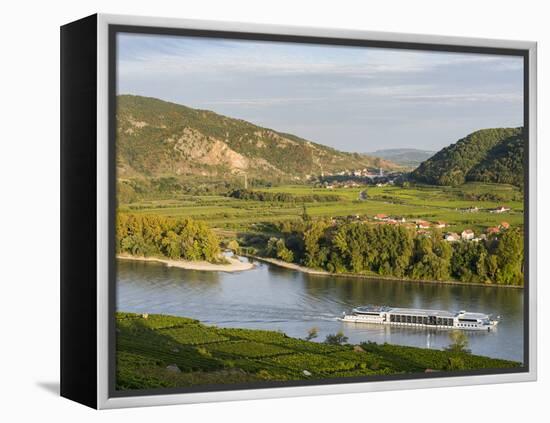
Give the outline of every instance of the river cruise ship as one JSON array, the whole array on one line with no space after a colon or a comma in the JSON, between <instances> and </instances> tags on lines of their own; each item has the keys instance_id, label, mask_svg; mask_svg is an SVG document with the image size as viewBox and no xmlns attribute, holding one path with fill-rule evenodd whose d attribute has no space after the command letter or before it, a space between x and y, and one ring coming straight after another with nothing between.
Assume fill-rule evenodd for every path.
<instances>
[{"instance_id":1,"label":"river cruise ship","mask_svg":"<svg viewBox=\"0 0 550 423\"><path fill-rule=\"evenodd\" d=\"M438 310L406 308L400 308L384 306L376 306L368 305L354 308L350 314L343 313L342 321L347 322L362 323L386 324L399 326L470 330L482 330L489 331L495 328L498 323L498 319L492 319L490 315L465 311L453 312Z\"/></svg>"}]
</instances>

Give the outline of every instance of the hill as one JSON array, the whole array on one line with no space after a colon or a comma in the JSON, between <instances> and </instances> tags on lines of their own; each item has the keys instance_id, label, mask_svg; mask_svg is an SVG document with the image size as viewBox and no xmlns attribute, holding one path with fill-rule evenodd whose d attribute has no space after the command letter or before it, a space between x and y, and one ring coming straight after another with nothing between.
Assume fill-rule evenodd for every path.
<instances>
[{"instance_id":1,"label":"hill","mask_svg":"<svg viewBox=\"0 0 550 423\"><path fill-rule=\"evenodd\" d=\"M455 143L443 149L427 160L411 173L411 177L420 182L438 185L459 185L467 181L475 181L505 183L522 186L523 182L523 162L524 158L523 145L524 141L522 128L494 128L476 131Z\"/></svg>"},{"instance_id":2,"label":"hill","mask_svg":"<svg viewBox=\"0 0 550 423\"><path fill-rule=\"evenodd\" d=\"M395 149L383 149L368 153L367 154L387 160L389 160L397 164L411 168L415 168L422 162L431 157L436 151L431 151L409 148L397 148Z\"/></svg>"},{"instance_id":3,"label":"hill","mask_svg":"<svg viewBox=\"0 0 550 423\"><path fill-rule=\"evenodd\" d=\"M281 180L305 179L310 175L335 172L347 169L379 168L390 169L398 167L393 163L362 154L342 152L292 135L261 127L243 120L230 118L210 111L196 109L147 97L122 95L117 97L117 169L119 178L179 177L191 175L205 177L226 177L232 175L244 175L270 180L277 179Z\"/></svg>"}]
</instances>

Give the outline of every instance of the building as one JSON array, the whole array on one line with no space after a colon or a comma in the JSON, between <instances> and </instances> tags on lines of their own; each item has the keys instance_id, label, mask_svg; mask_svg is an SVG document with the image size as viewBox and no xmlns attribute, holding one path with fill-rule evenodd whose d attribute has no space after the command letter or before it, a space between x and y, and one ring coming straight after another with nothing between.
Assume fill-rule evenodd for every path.
<instances>
[{"instance_id":1,"label":"building","mask_svg":"<svg viewBox=\"0 0 550 423\"><path fill-rule=\"evenodd\" d=\"M474 239L475 235L473 231L470 229L465 229L461 234L462 241L463 240L470 240Z\"/></svg>"},{"instance_id":2,"label":"building","mask_svg":"<svg viewBox=\"0 0 550 423\"><path fill-rule=\"evenodd\" d=\"M446 222L440 221L439 221L434 224L435 229L436 228L446 228L448 226Z\"/></svg>"},{"instance_id":3,"label":"building","mask_svg":"<svg viewBox=\"0 0 550 423\"><path fill-rule=\"evenodd\" d=\"M416 222L418 230L419 229L427 229L431 226L429 222L422 220L417 220Z\"/></svg>"},{"instance_id":4,"label":"building","mask_svg":"<svg viewBox=\"0 0 550 423\"><path fill-rule=\"evenodd\" d=\"M511 210L509 207L501 206L500 206L495 209L489 211L492 213L496 213L498 214L507 212Z\"/></svg>"},{"instance_id":5,"label":"building","mask_svg":"<svg viewBox=\"0 0 550 423\"><path fill-rule=\"evenodd\" d=\"M375 220L384 221L388 220L390 218L385 214L378 214L374 216L374 218Z\"/></svg>"},{"instance_id":6,"label":"building","mask_svg":"<svg viewBox=\"0 0 550 423\"><path fill-rule=\"evenodd\" d=\"M492 235L497 234L500 232L500 228L498 227L490 227L488 228L487 228L486 232L488 235Z\"/></svg>"},{"instance_id":7,"label":"building","mask_svg":"<svg viewBox=\"0 0 550 423\"><path fill-rule=\"evenodd\" d=\"M450 233L445 234L444 239L449 242L453 242L458 241L460 240L460 236L456 233L452 232L448 232Z\"/></svg>"},{"instance_id":8,"label":"building","mask_svg":"<svg viewBox=\"0 0 550 423\"><path fill-rule=\"evenodd\" d=\"M500 228L503 229L508 229L510 228L510 224L508 222L504 221L503 220L500 224Z\"/></svg>"}]
</instances>

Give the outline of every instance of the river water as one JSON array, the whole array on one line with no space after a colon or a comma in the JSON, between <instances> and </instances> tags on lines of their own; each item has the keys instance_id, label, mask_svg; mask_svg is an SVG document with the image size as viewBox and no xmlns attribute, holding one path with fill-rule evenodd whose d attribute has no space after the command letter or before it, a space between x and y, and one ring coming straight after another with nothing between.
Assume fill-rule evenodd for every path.
<instances>
[{"instance_id":1,"label":"river water","mask_svg":"<svg viewBox=\"0 0 550 423\"><path fill-rule=\"evenodd\" d=\"M311 275L255 261L255 269L236 273L195 271L167 267L161 263L117 260L117 311L165 314L195 318L206 324L231 327L282 331L292 337L305 337L310 328L315 327L320 331L316 341L323 341L327 335L342 330L352 343L370 341L440 349L449 344L449 332L444 330L405 328L381 325L345 323L336 319L345 311L359 305L372 304L393 306L438 309L453 311L464 310L501 316L501 320L495 332L467 332L472 353L493 357L523 361L523 290L502 288L371 280L345 277Z\"/></svg>"}]
</instances>

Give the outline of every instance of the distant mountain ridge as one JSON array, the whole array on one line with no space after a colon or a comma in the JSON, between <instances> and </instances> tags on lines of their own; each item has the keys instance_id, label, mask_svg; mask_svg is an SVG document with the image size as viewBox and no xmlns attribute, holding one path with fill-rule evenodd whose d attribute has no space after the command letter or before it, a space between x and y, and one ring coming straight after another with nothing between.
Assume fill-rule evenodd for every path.
<instances>
[{"instance_id":1,"label":"distant mountain ridge","mask_svg":"<svg viewBox=\"0 0 550 423\"><path fill-rule=\"evenodd\" d=\"M524 175L524 136L523 127L517 128L499 128L485 129L474 132L453 144L443 149L427 160L411 173L411 177L420 182L439 185L459 185L467 181L475 181L505 183L523 187Z\"/></svg>"},{"instance_id":2,"label":"distant mountain ridge","mask_svg":"<svg viewBox=\"0 0 550 423\"><path fill-rule=\"evenodd\" d=\"M435 151L431 151L411 148L395 148L393 149L382 149L366 153L369 155L382 158L410 168L415 168L422 162L426 160L436 153Z\"/></svg>"},{"instance_id":3,"label":"distant mountain ridge","mask_svg":"<svg viewBox=\"0 0 550 423\"><path fill-rule=\"evenodd\" d=\"M240 119L235 119L209 111L195 109L153 98L121 94L117 99L117 170L119 178L180 176L198 175L203 177L246 174L263 178L303 179L310 175L320 175L347 169L372 168L394 169L400 167L390 161L361 154L344 152L288 134L261 127Z\"/></svg>"}]
</instances>

